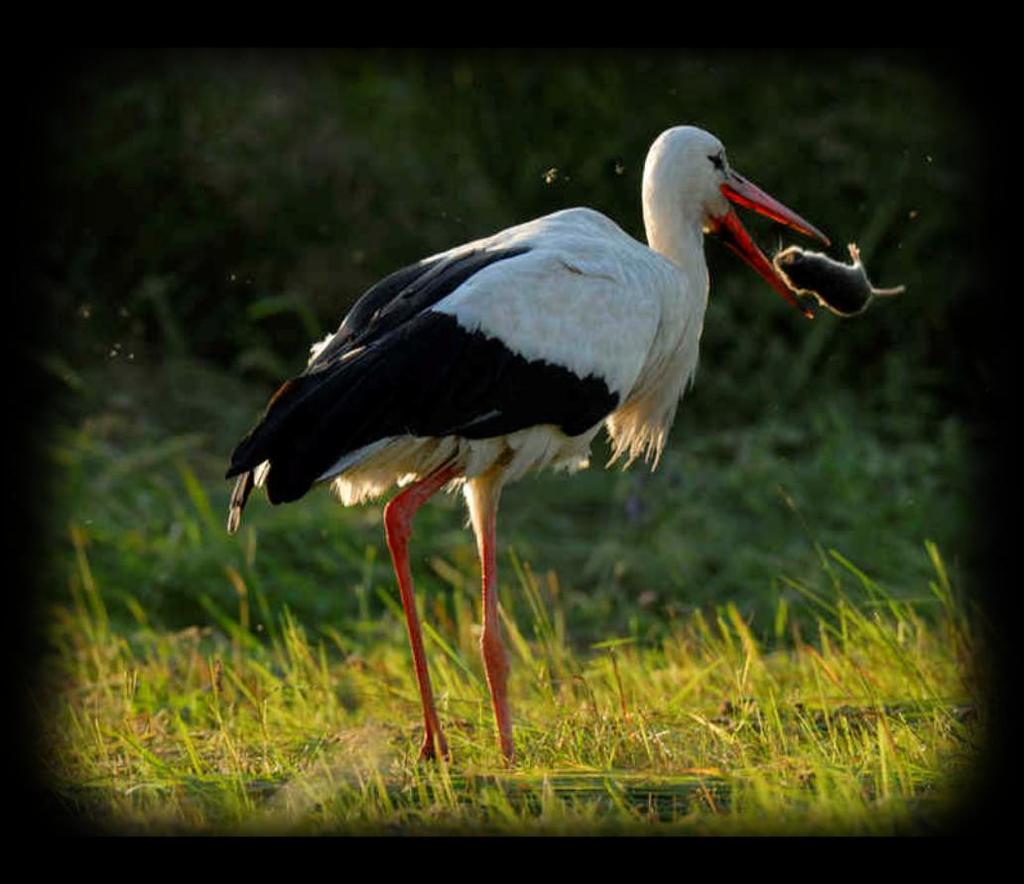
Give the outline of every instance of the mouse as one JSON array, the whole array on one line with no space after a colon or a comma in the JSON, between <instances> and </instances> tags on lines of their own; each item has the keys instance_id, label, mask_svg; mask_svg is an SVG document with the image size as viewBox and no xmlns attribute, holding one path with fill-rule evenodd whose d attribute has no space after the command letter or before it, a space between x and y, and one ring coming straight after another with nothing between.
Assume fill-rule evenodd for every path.
<instances>
[{"instance_id":1,"label":"mouse","mask_svg":"<svg viewBox=\"0 0 1024 884\"><path fill-rule=\"evenodd\" d=\"M884 289L873 287L863 266L859 249L855 243L849 243L848 248L852 264L843 264L822 253L806 251L797 246L792 246L774 255L773 264L796 294L814 298L821 306L839 316L847 318L864 313L875 297L890 297L905 292L905 286Z\"/></svg>"}]
</instances>

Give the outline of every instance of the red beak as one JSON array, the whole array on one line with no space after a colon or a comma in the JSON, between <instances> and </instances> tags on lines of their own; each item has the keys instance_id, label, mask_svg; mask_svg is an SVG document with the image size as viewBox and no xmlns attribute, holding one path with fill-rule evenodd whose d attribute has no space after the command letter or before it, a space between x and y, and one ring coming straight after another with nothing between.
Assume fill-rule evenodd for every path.
<instances>
[{"instance_id":1,"label":"red beak","mask_svg":"<svg viewBox=\"0 0 1024 884\"><path fill-rule=\"evenodd\" d=\"M814 315L810 309L802 306L773 265L750 237L734 211L730 210L725 216L715 220L713 232L721 236L725 244L758 272L784 299L810 318ZM729 171L727 182L721 185L721 191L728 200L767 216L778 222L829 245L829 239L814 226L734 171Z\"/></svg>"}]
</instances>

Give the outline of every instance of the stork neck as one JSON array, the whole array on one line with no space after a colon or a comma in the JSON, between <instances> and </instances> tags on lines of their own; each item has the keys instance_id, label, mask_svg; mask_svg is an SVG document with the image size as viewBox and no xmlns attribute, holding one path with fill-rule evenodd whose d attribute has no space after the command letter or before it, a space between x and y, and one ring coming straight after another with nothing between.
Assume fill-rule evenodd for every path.
<instances>
[{"instance_id":1,"label":"stork neck","mask_svg":"<svg viewBox=\"0 0 1024 884\"><path fill-rule=\"evenodd\" d=\"M645 187L643 197L643 215L648 244L652 249L685 269L691 269L697 261L703 263L703 225L699 217L690 217L678 201L668 202L665 193Z\"/></svg>"},{"instance_id":2,"label":"stork neck","mask_svg":"<svg viewBox=\"0 0 1024 884\"><path fill-rule=\"evenodd\" d=\"M691 270L695 262L703 262L703 224L700 211L687 211L687 200L680 198L680 187L673 182L658 180L664 176L648 166L643 178L643 221L647 236L647 244L658 254L663 255L682 267Z\"/></svg>"},{"instance_id":3,"label":"stork neck","mask_svg":"<svg viewBox=\"0 0 1024 884\"><path fill-rule=\"evenodd\" d=\"M668 258L674 263L686 269L690 269L694 263L703 257L703 233L699 226L687 224L676 225L666 224L663 218L649 219L645 211L644 216L644 226L647 231L647 243L655 252Z\"/></svg>"}]
</instances>

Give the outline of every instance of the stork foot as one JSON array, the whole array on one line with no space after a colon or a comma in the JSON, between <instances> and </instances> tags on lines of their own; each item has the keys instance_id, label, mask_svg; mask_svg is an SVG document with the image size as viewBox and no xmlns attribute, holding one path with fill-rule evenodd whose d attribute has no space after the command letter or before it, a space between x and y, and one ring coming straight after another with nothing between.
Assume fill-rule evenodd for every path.
<instances>
[{"instance_id":1,"label":"stork foot","mask_svg":"<svg viewBox=\"0 0 1024 884\"><path fill-rule=\"evenodd\" d=\"M504 762L507 767L513 766L516 760L514 746L511 739L500 738L500 746Z\"/></svg>"},{"instance_id":2,"label":"stork foot","mask_svg":"<svg viewBox=\"0 0 1024 884\"><path fill-rule=\"evenodd\" d=\"M450 761L451 757L446 740L443 735L438 735L436 742L430 733L425 736L418 755L418 761L436 761L438 756L438 750L446 761Z\"/></svg>"}]
</instances>

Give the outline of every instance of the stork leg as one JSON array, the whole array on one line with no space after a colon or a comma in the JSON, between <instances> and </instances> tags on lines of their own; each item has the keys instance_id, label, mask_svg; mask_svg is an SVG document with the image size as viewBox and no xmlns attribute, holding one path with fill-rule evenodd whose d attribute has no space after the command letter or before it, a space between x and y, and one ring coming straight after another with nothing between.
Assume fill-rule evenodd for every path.
<instances>
[{"instance_id":1,"label":"stork leg","mask_svg":"<svg viewBox=\"0 0 1024 884\"><path fill-rule=\"evenodd\" d=\"M413 582L408 559L408 541L411 536L413 517L417 510L446 483L457 476L455 467L446 467L409 486L389 502L384 509L385 533L400 591L424 715L425 738L420 751L420 759L434 758L438 754L448 756L447 744L439 724L423 646L423 640L415 603Z\"/></svg>"},{"instance_id":2,"label":"stork leg","mask_svg":"<svg viewBox=\"0 0 1024 884\"><path fill-rule=\"evenodd\" d=\"M491 471L466 483L466 495L481 562L483 623L481 638L481 649L497 727L500 749L507 763L514 760L512 725L506 689L509 666L506 650L502 641L498 612L496 556L496 526L498 503L502 485L501 472Z\"/></svg>"}]
</instances>

